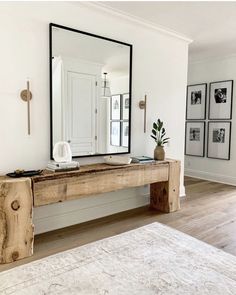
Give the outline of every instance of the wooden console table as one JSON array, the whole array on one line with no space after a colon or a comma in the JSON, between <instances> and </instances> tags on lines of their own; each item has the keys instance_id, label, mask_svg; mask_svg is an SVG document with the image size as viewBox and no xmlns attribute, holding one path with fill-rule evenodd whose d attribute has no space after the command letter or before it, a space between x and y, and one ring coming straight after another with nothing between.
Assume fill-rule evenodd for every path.
<instances>
[{"instance_id":1,"label":"wooden console table","mask_svg":"<svg viewBox=\"0 0 236 295\"><path fill-rule=\"evenodd\" d=\"M9 263L33 255L34 232L34 228L32 220L32 208L69 200L82 198L90 195L99 194L132 187L136 187L150 184L150 207L163 212L172 212L180 209L179 200L180 166L180 162L175 160L166 160L160 162L141 164L132 164L125 166L109 166L105 164L98 164L81 166L80 171L53 173L46 171L41 175L30 178L22 178L14 179L6 177L0 177L0 264Z\"/></svg>"}]
</instances>

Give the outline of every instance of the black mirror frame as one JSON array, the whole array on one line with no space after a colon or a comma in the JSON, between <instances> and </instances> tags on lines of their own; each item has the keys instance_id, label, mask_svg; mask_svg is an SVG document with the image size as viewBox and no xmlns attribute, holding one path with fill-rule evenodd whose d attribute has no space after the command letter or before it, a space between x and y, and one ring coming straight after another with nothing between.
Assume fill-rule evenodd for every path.
<instances>
[{"instance_id":1,"label":"black mirror frame","mask_svg":"<svg viewBox=\"0 0 236 295\"><path fill-rule=\"evenodd\" d=\"M52 28L55 27L75 32L97 38L113 42L127 46L129 46L130 50L130 54L129 75L129 93L130 97L129 118L129 135L128 150L127 152L115 153L99 154L89 155L77 156L73 156L73 158L95 157L110 155L114 155L129 154L131 150L131 121L132 89L132 61L133 45L123 42L109 38L90 33L82 31L68 27L52 23L50 23L49 26L49 63L50 95L50 158L53 159L53 114L52 95L52 91L53 87L52 83Z\"/></svg>"}]
</instances>

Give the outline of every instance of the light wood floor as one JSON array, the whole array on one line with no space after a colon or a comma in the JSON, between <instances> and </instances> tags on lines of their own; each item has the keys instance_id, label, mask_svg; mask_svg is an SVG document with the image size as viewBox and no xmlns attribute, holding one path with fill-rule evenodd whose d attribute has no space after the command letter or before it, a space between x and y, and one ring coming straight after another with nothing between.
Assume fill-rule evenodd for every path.
<instances>
[{"instance_id":1,"label":"light wood floor","mask_svg":"<svg viewBox=\"0 0 236 295\"><path fill-rule=\"evenodd\" d=\"M35 237L35 243L34 254L32 257L10 264L0 266L1 271L50 255L72 248L121 233L157 221L168 225L223 250L232 254L236 255L236 187L192 178L186 177L185 181L187 198L181 198L181 210L177 212L169 214L158 213L155 211L150 211L146 207L118 214L82 224L39 235Z\"/></svg>"}]
</instances>

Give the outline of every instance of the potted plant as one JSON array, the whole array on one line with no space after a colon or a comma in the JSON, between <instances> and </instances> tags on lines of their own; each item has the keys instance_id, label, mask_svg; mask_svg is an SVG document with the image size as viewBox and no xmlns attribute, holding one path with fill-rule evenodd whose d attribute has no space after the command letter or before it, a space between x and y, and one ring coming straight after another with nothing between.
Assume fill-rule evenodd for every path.
<instances>
[{"instance_id":1,"label":"potted plant","mask_svg":"<svg viewBox=\"0 0 236 295\"><path fill-rule=\"evenodd\" d=\"M154 122L151 136L155 141L156 143L156 147L154 151L154 159L157 160L164 160L165 156L164 145L169 142L167 141L171 138L165 137L166 133L166 131L164 127L163 126L163 122L159 119L158 118L157 122Z\"/></svg>"}]
</instances>

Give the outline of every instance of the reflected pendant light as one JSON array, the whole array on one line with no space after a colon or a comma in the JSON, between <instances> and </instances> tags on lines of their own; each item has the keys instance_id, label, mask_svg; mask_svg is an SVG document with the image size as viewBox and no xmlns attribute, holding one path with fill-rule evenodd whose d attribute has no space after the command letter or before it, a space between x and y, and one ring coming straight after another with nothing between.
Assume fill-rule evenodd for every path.
<instances>
[{"instance_id":1,"label":"reflected pendant light","mask_svg":"<svg viewBox=\"0 0 236 295\"><path fill-rule=\"evenodd\" d=\"M109 98L111 97L111 91L109 85L109 81L107 79L107 74L106 72L102 73L104 74L104 78L102 82L102 97Z\"/></svg>"}]
</instances>

